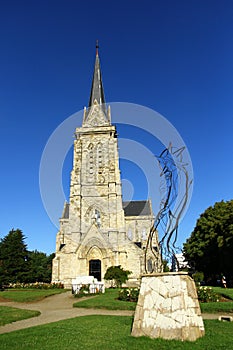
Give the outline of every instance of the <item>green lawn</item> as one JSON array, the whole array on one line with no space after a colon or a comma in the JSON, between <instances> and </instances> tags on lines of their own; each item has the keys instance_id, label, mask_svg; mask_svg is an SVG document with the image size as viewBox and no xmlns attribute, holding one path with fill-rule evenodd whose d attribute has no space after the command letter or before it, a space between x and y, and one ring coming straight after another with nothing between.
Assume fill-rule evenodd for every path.
<instances>
[{"instance_id":1,"label":"green lawn","mask_svg":"<svg viewBox=\"0 0 233 350\"><path fill-rule=\"evenodd\" d=\"M133 302L126 302L117 300L119 289L107 289L106 293L102 294L83 300L74 298L74 307L87 308L108 309L113 310L134 310L137 304ZM61 289L43 290L34 290L36 289L29 290L27 289L23 290L10 290L2 292L0 294L3 298L9 299L20 302L27 302L39 300L52 295L66 291ZM21 310L8 307L0 307L1 318L0 325L13 322L19 320L26 318L37 316L40 313L36 311ZM233 313L233 301L231 302L201 303L201 308L202 312L207 313ZM233 297L233 289L213 288L217 293L221 293L228 297Z\"/></svg>"},{"instance_id":2,"label":"green lawn","mask_svg":"<svg viewBox=\"0 0 233 350\"><path fill-rule=\"evenodd\" d=\"M80 299L73 299L79 302L74 303L74 307L87 308L97 308L115 310L134 310L137 304L133 302L126 302L117 300L119 289L107 289L105 294L101 294L92 298L78 301ZM231 302L220 302L200 303L201 311L205 313L233 313L233 301ZM233 299L233 289L213 288L218 294L222 293L229 298L232 296Z\"/></svg>"},{"instance_id":3,"label":"green lawn","mask_svg":"<svg viewBox=\"0 0 233 350\"><path fill-rule=\"evenodd\" d=\"M204 313L233 313L233 300L232 301L222 302L214 302L204 303L200 303L201 311ZM233 299L233 293L233 289L230 289L226 288L226 289L219 287L213 287L213 289L217 294L222 295L227 298L232 299Z\"/></svg>"},{"instance_id":4,"label":"green lawn","mask_svg":"<svg viewBox=\"0 0 233 350\"><path fill-rule=\"evenodd\" d=\"M232 341L233 339L233 323L229 322L222 322L215 320L210 320L204 321L205 325L206 335L194 342L167 341L160 339L151 339L144 337L137 338L131 337L132 317L108 316L99 316L93 315L66 320L0 335L1 350L8 349L14 349L53 350L77 349L82 350L90 348L96 350L119 350L123 349L146 350L154 349L163 350L194 350L233 349ZM79 301L74 298L75 306L80 307L105 308L123 310L133 310L136 304L117 300L118 293L118 289L108 289L105 294L101 294L93 298ZM22 310L9 307L0 307L1 319L1 325L7 323L21 319L35 316L40 313L36 311ZM35 296L40 298L63 291L61 290L19 290L17 291L4 291L0 295L4 293L6 298L9 298L9 293L12 293L12 299L15 300L15 295L22 295L16 297L23 301L35 300ZM232 309L233 302L225 302L221 303L202 303L200 307L206 307L205 312L210 312L213 308L212 304L225 306L225 313ZM229 297L233 295L233 290L224 290L220 288L220 291Z\"/></svg>"},{"instance_id":5,"label":"green lawn","mask_svg":"<svg viewBox=\"0 0 233 350\"><path fill-rule=\"evenodd\" d=\"M67 291L68 290L60 289L11 289L4 291L0 292L0 297L4 298L5 299L9 299L16 302L26 302L42 300L44 298L53 295L62 293Z\"/></svg>"},{"instance_id":6,"label":"green lawn","mask_svg":"<svg viewBox=\"0 0 233 350\"><path fill-rule=\"evenodd\" d=\"M5 306L0 306L0 316L1 314L0 321L0 326L17 321L33 317L40 315L40 312L38 311L28 310L24 310L16 308Z\"/></svg>"},{"instance_id":7,"label":"green lawn","mask_svg":"<svg viewBox=\"0 0 233 350\"><path fill-rule=\"evenodd\" d=\"M217 287L213 287L213 290L218 294L220 294L228 298L233 300L233 288L225 288Z\"/></svg>"},{"instance_id":8,"label":"green lawn","mask_svg":"<svg viewBox=\"0 0 233 350\"><path fill-rule=\"evenodd\" d=\"M135 310L136 304L136 302L128 302L117 300L119 291L119 289L106 289L105 293L97 295L97 296L83 300L74 298L74 307L85 308L110 309L108 310Z\"/></svg>"},{"instance_id":9,"label":"green lawn","mask_svg":"<svg viewBox=\"0 0 233 350\"><path fill-rule=\"evenodd\" d=\"M233 313L233 302L211 302L207 303L200 303L201 311L203 313Z\"/></svg>"},{"instance_id":10,"label":"green lawn","mask_svg":"<svg viewBox=\"0 0 233 350\"><path fill-rule=\"evenodd\" d=\"M88 349L101 350L123 350L127 349L140 350L199 350L232 349L233 327L233 323L215 321L209 320L205 322L206 335L194 342L168 341L160 339L150 339L146 337L135 338L131 336L132 317L110 316L86 316L31 328L0 335L1 350L17 349L32 350L56 350L73 349L84 350Z\"/></svg>"}]
</instances>

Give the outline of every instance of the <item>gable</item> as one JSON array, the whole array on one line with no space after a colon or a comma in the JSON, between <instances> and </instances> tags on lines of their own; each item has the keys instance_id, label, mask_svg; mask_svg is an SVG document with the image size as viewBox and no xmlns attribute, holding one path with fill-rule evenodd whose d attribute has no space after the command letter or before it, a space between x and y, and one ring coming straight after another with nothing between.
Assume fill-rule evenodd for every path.
<instances>
[{"instance_id":1,"label":"gable","mask_svg":"<svg viewBox=\"0 0 233 350\"><path fill-rule=\"evenodd\" d=\"M101 105L100 106L96 100L95 100L93 105L85 112L83 123L82 127L92 127L105 126L109 125L109 121L106 116Z\"/></svg>"}]
</instances>

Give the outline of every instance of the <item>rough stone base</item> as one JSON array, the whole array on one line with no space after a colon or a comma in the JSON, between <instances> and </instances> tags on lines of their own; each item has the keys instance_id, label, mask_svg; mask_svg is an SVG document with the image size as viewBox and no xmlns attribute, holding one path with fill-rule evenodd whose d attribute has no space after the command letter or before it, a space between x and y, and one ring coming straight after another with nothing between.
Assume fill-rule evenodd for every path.
<instances>
[{"instance_id":1,"label":"rough stone base","mask_svg":"<svg viewBox=\"0 0 233 350\"><path fill-rule=\"evenodd\" d=\"M172 272L170 273L158 273L151 275L144 275L142 279L139 297L136 309L132 331L132 336L138 337L141 336L148 336L152 338L158 338L194 341L198 338L203 336L205 332L196 290L195 283L186 272Z\"/></svg>"}]
</instances>

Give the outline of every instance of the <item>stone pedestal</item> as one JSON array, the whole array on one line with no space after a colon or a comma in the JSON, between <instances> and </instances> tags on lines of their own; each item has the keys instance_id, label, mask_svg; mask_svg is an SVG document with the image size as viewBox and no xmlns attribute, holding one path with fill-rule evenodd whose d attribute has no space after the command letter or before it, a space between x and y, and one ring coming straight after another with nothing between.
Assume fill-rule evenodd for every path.
<instances>
[{"instance_id":1,"label":"stone pedestal","mask_svg":"<svg viewBox=\"0 0 233 350\"><path fill-rule=\"evenodd\" d=\"M205 332L196 290L195 284L191 277L185 272L172 272L168 273L158 273L150 275L143 275L141 285L139 297L136 309L132 331L132 335L136 337L141 336L148 336L152 338L158 338L195 341L198 338L203 336Z\"/></svg>"}]
</instances>

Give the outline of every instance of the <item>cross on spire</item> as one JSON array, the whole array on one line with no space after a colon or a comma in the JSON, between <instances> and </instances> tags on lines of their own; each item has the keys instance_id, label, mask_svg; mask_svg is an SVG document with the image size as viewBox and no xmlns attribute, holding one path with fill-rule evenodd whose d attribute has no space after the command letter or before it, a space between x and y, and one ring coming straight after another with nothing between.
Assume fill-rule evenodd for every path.
<instances>
[{"instance_id":1,"label":"cross on spire","mask_svg":"<svg viewBox=\"0 0 233 350\"><path fill-rule=\"evenodd\" d=\"M96 56L98 56L98 51L99 47L98 38L96 41Z\"/></svg>"}]
</instances>

